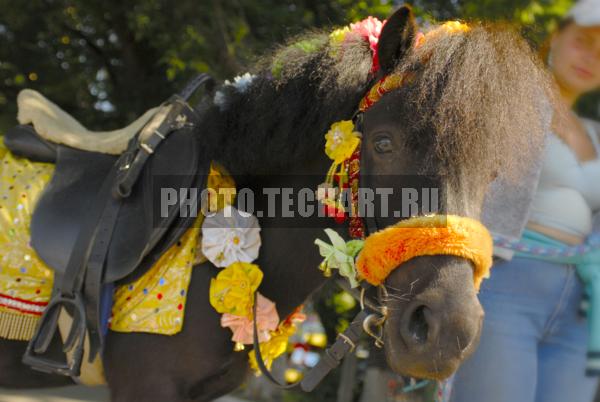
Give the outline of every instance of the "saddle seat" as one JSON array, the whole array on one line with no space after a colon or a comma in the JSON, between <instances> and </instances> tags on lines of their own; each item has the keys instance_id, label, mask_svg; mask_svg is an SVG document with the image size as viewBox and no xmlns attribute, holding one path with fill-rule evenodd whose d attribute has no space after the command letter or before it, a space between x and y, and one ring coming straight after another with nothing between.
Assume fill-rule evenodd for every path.
<instances>
[{"instance_id":1,"label":"saddle seat","mask_svg":"<svg viewBox=\"0 0 600 402\"><path fill-rule=\"evenodd\" d=\"M91 151L58 143L46 136L42 136L35 126L22 124L7 130L4 140L5 145L15 155L39 162L55 163L54 174L37 203L31 219L31 244L45 264L59 275L64 275L77 241L81 236L86 217L96 210L104 208L97 201L101 204L112 198L111 194L101 192L102 187L111 187L107 182L118 176L119 168L115 167L121 159L132 159L141 128L155 130L157 124L148 123L159 108L153 108L126 128L107 133L115 133L113 145L117 146L127 134L130 151L115 156L107 152ZM103 279L104 283L128 283L138 278L183 234L193 218L177 219L177 208L171 208L164 218L158 214L161 186L171 188L198 187L204 183L193 183L206 172L198 172L200 142L188 126L174 131L141 169L127 197L123 198L111 237L106 257ZM45 102L27 102L25 110L19 108L19 115L33 116L33 105L37 108L35 121L41 124L47 133L77 122L50 101L35 91L23 90L19 97L26 91L35 96L26 95L27 100L36 99ZM73 143L82 140L92 133L80 131L78 137L62 135L59 131L51 138L62 137L67 142ZM81 143L87 148L108 150L109 141L97 141L100 147ZM73 121L63 124L58 120L50 120L62 114ZM143 121L147 126L142 125L137 132L130 131ZM103 132L94 132L93 135L103 136ZM163 112L158 121L165 117ZM194 113L190 108L186 113Z\"/></svg>"},{"instance_id":2,"label":"saddle seat","mask_svg":"<svg viewBox=\"0 0 600 402\"><path fill-rule=\"evenodd\" d=\"M29 89L24 89L17 96L18 113L17 120L22 125L30 124L39 136L55 144L61 144L85 151L119 155L125 151L129 142L152 117L157 112L158 108L153 108L149 110L130 124L120 129L109 131L90 131L73 117L37 91Z\"/></svg>"}]
</instances>

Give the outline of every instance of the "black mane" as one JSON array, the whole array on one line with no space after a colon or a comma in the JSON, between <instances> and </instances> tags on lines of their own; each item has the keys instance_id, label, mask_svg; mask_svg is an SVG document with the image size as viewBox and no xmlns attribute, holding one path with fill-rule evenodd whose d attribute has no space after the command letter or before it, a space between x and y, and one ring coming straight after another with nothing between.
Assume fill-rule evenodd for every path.
<instances>
[{"instance_id":1,"label":"black mane","mask_svg":"<svg viewBox=\"0 0 600 402\"><path fill-rule=\"evenodd\" d=\"M219 106L211 99L205 103L205 124L200 131L207 140L207 148L212 156L234 174L272 174L281 173L295 164L304 163L312 157L323 154L324 134L333 122L351 118L361 98L368 88L371 59L369 49L360 42L347 50L343 62L332 59L327 34L314 34L309 38L282 48L267 61L257 64L256 77L244 92L226 84L219 89L222 102ZM311 43L317 47L309 51L298 43ZM347 60L353 58L355 62L349 65Z\"/></svg>"}]
</instances>

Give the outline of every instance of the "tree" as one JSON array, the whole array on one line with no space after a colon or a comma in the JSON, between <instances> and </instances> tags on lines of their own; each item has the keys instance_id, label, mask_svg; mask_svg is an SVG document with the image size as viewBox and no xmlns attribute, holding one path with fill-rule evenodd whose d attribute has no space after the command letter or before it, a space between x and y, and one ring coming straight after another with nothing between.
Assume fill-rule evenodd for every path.
<instances>
[{"instance_id":1,"label":"tree","mask_svg":"<svg viewBox=\"0 0 600 402\"><path fill-rule=\"evenodd\" d=\"M179 0L175 3L167 0L56 0L24 1L0 0L0 112L0 130L13 125L16 112L15 97L25 87L37 89L91 127L113 128L130 121L147 109L160 103L196 73L208 72L220 79L231 77L273 46L307 29L341 26L369 15L384 17L401 1L376 0ZM572 0L413 0L413 4L421 21L461 18L476 19L502 19L524 24L533 43L539 43L571 5ZM588 112L593 111L596 104L593 100L584 104Z\"/></svg>"},{"instance_id":2,"label":"tree","mask_svg":"<svg viewBox=\"0 0 600 402\"><path fill-rule=\"evenodd\" d=\"M29 87L40 91L90 126L108 128L124 124L147 109L160 103L196 73L208 72L218 78L229 78L263 52L288 37L309 28L344 24L349 19L356 19L371 13L386 16L392 5L380 0L361 1L357 5L354 1L288 0L179 0L175 3L167 0L141 0L137 1L109 0L47 0L27 2L0 0L0 104L0 129L13 125L16 112L15 97L22 88Z\"/></svg>"}]
</instances>

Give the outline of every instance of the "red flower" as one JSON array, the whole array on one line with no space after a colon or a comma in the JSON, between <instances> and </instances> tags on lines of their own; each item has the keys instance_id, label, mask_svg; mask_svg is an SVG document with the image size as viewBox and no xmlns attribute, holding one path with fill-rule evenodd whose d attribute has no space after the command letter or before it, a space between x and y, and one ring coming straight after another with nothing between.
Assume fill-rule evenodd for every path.
<instances>
[{"instance_id":1,"label":"red flower","mask_svg":"<svg viewBox=\"0 0 600 402\"><path fill-rule=\"evenodd\" d=\"M378 43L382 29L386 22L387 21L381 21L374 17L370 16L368 18L350 25L351 31L361 36L365 40L369 42L373 60L371 71L373 74L379 70Z\"/></svg>"},{"instance_id":2,"label":"red flower","mask_svg":"<svg viewBox=\"0 0 600 402\"><path fill-rule=\"evenodd\" d=\"M346 218L346 213L343 208L339 208L331 205L325 205L325 212L326 216L334 219L337 224L343 224Z\"/></svg>"}]
</instances>

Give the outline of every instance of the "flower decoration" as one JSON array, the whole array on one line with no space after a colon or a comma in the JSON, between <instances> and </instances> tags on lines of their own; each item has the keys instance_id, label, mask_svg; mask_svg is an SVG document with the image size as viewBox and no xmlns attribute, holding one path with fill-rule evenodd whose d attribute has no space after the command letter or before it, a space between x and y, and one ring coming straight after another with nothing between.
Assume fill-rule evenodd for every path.
<instances>
[{"instance_id":1,"label":"flower decoration","mask_svg":"<svg viewBox=\"0 0 600 402\"><path fill-rule=\"evenodd\" d=\"M335 164L339 164L349 158L360 143L361 134L355 131L354 123L348 120L344 120L333 124L325 136L326 140L326 144L325 148L327 156L334 161Z\"/></svg>"},{"instance_id":2,"label":"flower decoration","mask_svg":"<svg viewBox=\"0 0 600 402\"><path fill-rule=\"evenodd\" d=\"M340 28L333 31L329 36L331 45L339 45L343 43L346 38L346 36L350 31L350 27L346 27Z\"/></svg>"},{"instance_id":3,"label":"flower decoration","mask_svg":"<svg viewBox=\"0 0 600 402\"><path fill-rule=\"evenodd\" d=\"M424 33L419 31L415 36L414 43L414 48L417 49L421 47L425 42L425 40L426 38Z\"/></svg>"},{"instance_id":4,"label":"flower decoration","mask_svg":"<svg viewBox=\"0 0 600 402\"><path fill-rule=\"evenodd\" d=\"M379 38L383 27L386 21L381 21L374 17L370 16L369 17L359 22L350 24L350 26L334 30L330 35L330 44L334 49L342 45L347 40L352 37L357 37L369 43L369 47L371 51L373 60L371 72L374 73L379 70L378 45ZM333 56L337 55L337 51L333 51Z\"/></svg>"},{"instance_id":5,"label":"flower decoration","mask_svg":"<svg viewBox=\"0 0 600 402\"><path fill-rule=\"evenodd\" d=\"M237 91L241 93L245 93L249 88L252 83L256 78L257 76L248 72L244 73L246 74L235 76L232 83L231 81L225 79L224 86L230 86L234 87Z\"/></svg>"},{"instance_id":6,"label":"flower decoration","mask_svg":"<svg viewBox=\"0 0 600 402\"><path fill-rule=\"evenodd\" d=\"M257 76L247 72L245 74L234 77L233 81L225 80L221 89L215 92L213 103L218 106L222 110L224 110L227 102L226 93L224 90L227 87L231 87L235 90L240 93L246 93L256 78Z\"/></svg>"},{"instance_id":7,"label":"flower decoration","mask_svg":"<svg viewBox=\"0 0 600 402\"><path fill-rule=\"evenodd\" d=\"M252 262L258 257L259 249L261 245L260 228L257 218L253 215L244 213L229 205L213 215L205 219L202 226L202 252L206 257L210 261L217 267L225 267L230 265L235 262Z\"/></svg>"},{"instance_id":8,"label":"flower decoration","mask_svg":"<svg viewBox=\"0 0 600 402\"><path fill-rule=\"evenodd\" d=\"M331 276L331 269L338 269L341 275L348 279L352 288L358 287L357 273L355 263L355 258L362 248L364 243L362 240L353 240L346 242L342 238L338 233L331 229L325 229L325 232L329 238L332 244L328 244L320 239L315 239L315 243L319 248L319 252L324 259L319 268L323 270L326 276Z\"/></svg>"},{"instance_id":9,"label":"flower decoration","mask_svg":"<svg viewBox=\"0 0 600 402\"><path fill-rule=\"evenodd\" d=\"M471 29L469 25L456 20L454 21L449 21L443 24L441 27L443 29L448 33L463 33L467 32Z\"/></svg>"},{"instance_id":10,"label":"flower decoration","mask_svg":"<svg viewBox=\"0 0 600 402\"><path fill-rule=\"evenodd\" d=\"M224 314L225 313L247 317L251 317L254 298L254 294L261 282L263 277L263 273L257 265L243 262L235 262L220 272L217 277L211 280L210 289L210 302L217 312Z\"/></svg>"},{"instance_id":11,"label":"flower decoration","mask_svg":"<svg viewBox=\"0 0 600 402\"><path fill-rule=\"evenodd\" d=\"M271 339L260 344L260 348L261 356L267 368L270 369L274 360L286 352L289 338L295 334L297 329L297 324L301 323L306 317L298 311L301 309L299 308L282 322L275 331L271 332ZM250 365L257 375L260 375L260 373L254 352L249 354Z\"/></svg>"},{"instance_id":12,"label":"flower decoration","mask_svg":"<svg viewBox=\"0 0 600 402\"><path fill-rule=\"evenodd\" d=\"M271 332L277 329L279 322L279 317L274 303L259 293L257 293L257 308L256 317L258 332L258 338L260 343L265 342L271 339ZM226 313L221 316L221 323L222 327L229 327L233 333L232 341L241 344L252 344L254 331L253 325L253 321L250 317L234 315Z\"/></svg>"},{"instance_id":13,"label":"flower decoration","mask_svg":"<svg viewBox=\"0 0 600 402\"><path fill-rule=\"evenodd\" d=\"M386 21L381 21L374 17L370 16L369 17L359 22L350 25L351 31L360 35L364 40L368 41L372 55L373 62L371 72L373 73L379 71L378 42L382 29Z\"/></svg>"}]
</instances>

